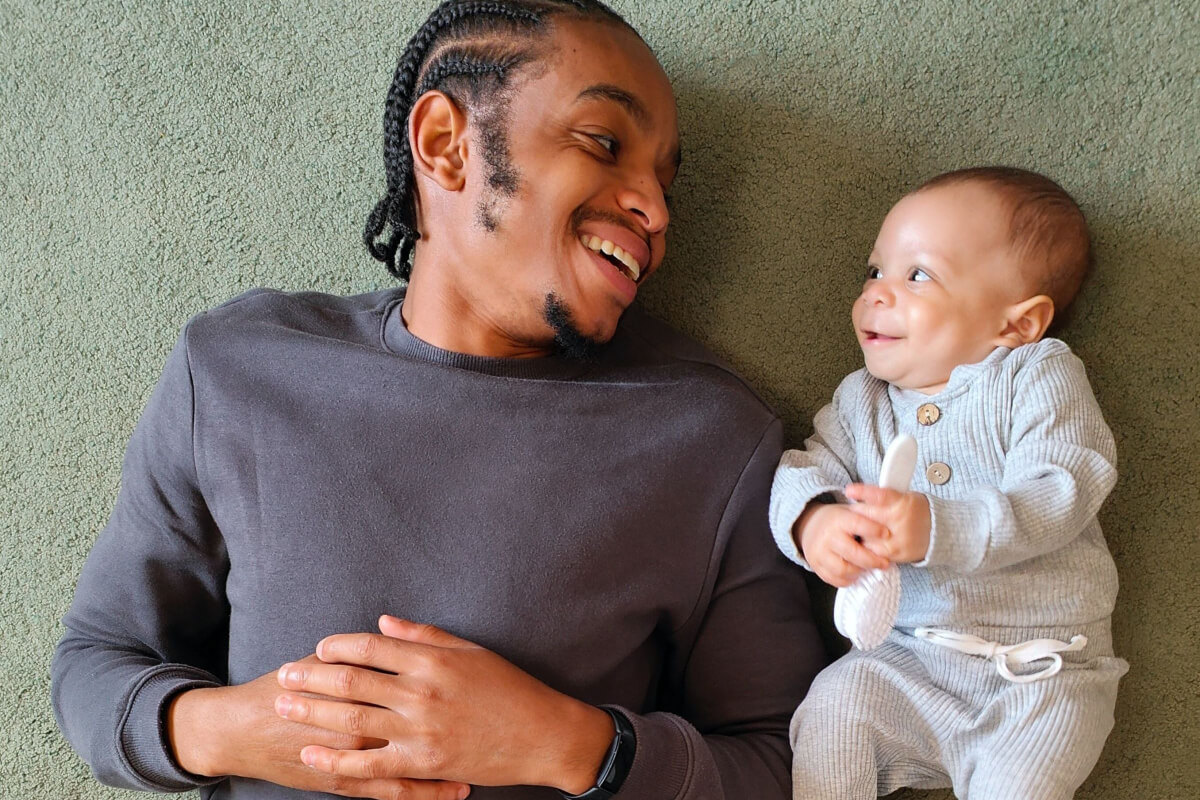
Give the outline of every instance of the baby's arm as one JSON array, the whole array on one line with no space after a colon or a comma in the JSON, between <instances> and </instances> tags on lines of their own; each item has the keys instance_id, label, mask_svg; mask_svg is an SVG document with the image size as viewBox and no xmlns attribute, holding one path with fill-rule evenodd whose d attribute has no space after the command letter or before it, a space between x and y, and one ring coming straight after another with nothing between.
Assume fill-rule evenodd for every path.
<instances>
[{"instance_id":1,"label":"baby's arm","mask_svg":"<svg viewBox=\"0 0 1200 800\"><path fill-rule=\"evenodd\" d=\"M1082 362L1066 350L1028 365L1015 375L1011 431L1002 479L998 487L980 486L961 499L946 499L930 496L930 541L925 565L949 568L961 573L995 570L1060 549L1077 537L1094 517L1116 481L1116 446L1088 383Z\"/></svg>"},{"instance_id":2,"label":"baby's arm","mask_svg":"<svg viewBox=\"0 0 1200 800\"><path fill-rule=\"evenodd\" d=\"M852 583L863 570L887 567L887 561L863 547L861 537L880 538L880 525L854 512L844 503L822 501L838 499L843 488L854 478L851 471L855 462L853 437L838 415L838 397L835 393L834 402L820 410L814 418L814 434L806 441L804 450L789 450L784 453L775 475L770 502L770 523L777 546L791 560L811 569L827 582L839 587Z\"/></svg>"}]
</instances>

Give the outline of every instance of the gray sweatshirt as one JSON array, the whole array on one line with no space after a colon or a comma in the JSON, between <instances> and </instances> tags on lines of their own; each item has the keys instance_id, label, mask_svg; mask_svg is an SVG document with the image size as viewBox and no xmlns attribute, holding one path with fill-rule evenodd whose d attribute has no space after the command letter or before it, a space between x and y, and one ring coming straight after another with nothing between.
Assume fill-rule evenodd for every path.
<instances>
[{"instance_id":1,"label":"gray sweatshirt","mask_svg":"<svg viewBox=\"0 0 1200 800\"><path fill-rule=\"evenodd\" d=\"M741 380L698 345L634 309L627 314L607 352L598 363L472 357L436 349L408 334L400 315L400 290L349 298L256 291L189 321L130 441L115 509L85 565L52 667L54 711L67 738L103 782L140 789L174 791L201 786L209 798L298 798L307 794L237 778L212 783L183 772L171 761L162 718L169 699L186 688L246 682L308 653L328 633L372 630L381 612L430 623L496 651L547 684L581 700L627 709L637 733L637 756L621 798L788 798L787 720L823 661L800 574L767 545L767 499L782 434L778 420ZM553 798L552 789L476 789L475 798Z\"/></svg>"},{"instance_id":2,"label":"gray sweatshirt","mask_svg":"<svg viewBox=\"0 0 1200 800\"><path fill-rule=\"evenodd\" d=\"M825 492L839 493L850 482L877 483L885 449L895 436L906 433L916 437L919 458L911 489L925 494L931 506L931 540L925 561L901 566L902 597L896 626L945 628L1011 644L1024 639L1046 637L1067 640L1076 632L1089 637L1089 654L1111 654L1110 620L1117 592L1117 573L1095 515L1117 479L1115 443L1089 385L1082 362L1058 339L1047 339L1015 349L997 348L983 362L956 367L945 390L931 396L898 388L859 370L847 377L814 420L815 432L803 449L784 452L771 496L771 523L777 545L792 560L801 563L790 529L809 501Z\"/></svg>"}]
</instances>

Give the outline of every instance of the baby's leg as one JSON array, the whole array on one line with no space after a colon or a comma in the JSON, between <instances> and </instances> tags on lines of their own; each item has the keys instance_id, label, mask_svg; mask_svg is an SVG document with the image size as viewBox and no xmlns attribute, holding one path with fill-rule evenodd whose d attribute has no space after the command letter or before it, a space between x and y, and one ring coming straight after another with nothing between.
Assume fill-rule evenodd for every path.
<instances>
[{"instance_id":1,"label":"baby's leg","mask_svg":"<svg viewBox=\"0 0 1200 800\"><path fill-rule=\"evenodd\" d=\"M793 755L793 797L798 800L869 800L904 786L931 788L951 786L943 766L937 736L919 710L923 694L936 691L925 678L922 665L907 651L890 640L867 654L855 649L821 673L793 717L790 732Z\"/></svg>"},{"instance_id":2,"label":"baby's leg","mask_svg":"<svg viewBox=\"0 0 1200 800\"><path fill-rule=\"evenodd\" d=\"M1068 667L1052 678L1028 684L1009 684L985 710L979 721L979 734L973 747L972 769L966 774L959 772L955 775L956 794L970 800L1007 800L1017 797L1033 800L1069 800L1094 767L1112 726L1118 678L1126 669L1124 661L1110 658L1095 658L1090 669Z\"/></svg>"}]
</instances>

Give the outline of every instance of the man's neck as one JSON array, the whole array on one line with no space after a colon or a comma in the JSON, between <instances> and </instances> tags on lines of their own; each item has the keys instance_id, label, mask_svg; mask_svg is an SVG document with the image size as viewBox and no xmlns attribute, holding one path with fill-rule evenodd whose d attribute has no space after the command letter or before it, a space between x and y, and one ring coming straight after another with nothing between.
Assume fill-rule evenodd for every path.
<instances>
[{"instance_id":1,"label":"man's neck","mask_svg":"<svg viewBox=\"0 0 1200 800\"><path fill-rule=\"evenodd\" d=\"M539 345L519 340L508 333L506 325L485 304L473 301L459 289L451 270L439 270L425 263L420 270L414 266L401 311L404 324L412 335L429 344L447 351L479 356L503 358L535 358L551 355L552 342Z\"/></svg>"}]
</instances>

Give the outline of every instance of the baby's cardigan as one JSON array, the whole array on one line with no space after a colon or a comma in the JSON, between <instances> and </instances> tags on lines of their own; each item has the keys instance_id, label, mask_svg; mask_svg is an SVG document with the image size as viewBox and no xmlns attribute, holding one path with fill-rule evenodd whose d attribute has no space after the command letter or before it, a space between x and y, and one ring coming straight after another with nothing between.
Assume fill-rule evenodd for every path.
<instances>
[{"instance_id":1,"label":"baby's cardigan","mask_svg":"<svg viewBox=\"0 0 1200 800\"><path fill-rule=\"evenodd\" d=\"M1116 481L1116 447L1087 380L1083 364L1062 341L1047 339L1012 350L997 347L984 361L955 368L944 391L931 396L896 388L860 369L843 380L832 401L814 417L815 431L803 450L787 450L775 475L769 517L777 546L792 560L804 565L791 536L791 527L811 499L830 491L845 503L841 490L850 482L876 483L886 446L899 434L911 434L918 442L918 462L911 488L928 496L932 521L930 545L924 562L901 566L903 593L896 627L936 626L1003 641L1005 628L1060 638L1083 632L1093 643L1089 650L1111 651L1109 623L1117 591L1116 570L1095 515Z\"/></svg>"}]
</instances>

